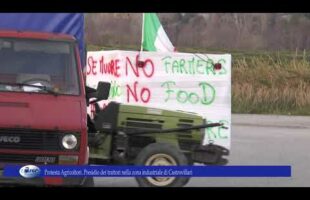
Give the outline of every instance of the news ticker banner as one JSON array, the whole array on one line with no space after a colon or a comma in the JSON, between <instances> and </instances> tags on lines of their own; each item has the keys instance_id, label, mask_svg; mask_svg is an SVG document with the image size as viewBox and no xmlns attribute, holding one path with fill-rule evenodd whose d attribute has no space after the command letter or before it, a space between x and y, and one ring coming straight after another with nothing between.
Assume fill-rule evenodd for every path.
<instances>
[{"instance_id":1,"label":"news ticker banner","mask_svg":"<svg viewBox=\"0 0 310 200\"><path fill-rule=\"evenodd\" d=\"M174 111L182 111L194 113L206 119L208 123L222 122L229 129L224 129L220 127L215 127L206 129L203 144L213 143L224 147L230 150L231 138L231 54L201 54L166 52L147 52L125 51L114 50L116 51L89 51L87 54L87 65L86 69L87 79L86 83L89 87L96 88L99 81L111 82L109 99L105 101L100 101L99 105L102 109L111 101L127 104ZM88 108L88 112L92 117L95 110L93 104Z\"/></svg>"},{"instance_id":2,"label":"news ticker banner","mask_svg":"<svg viewBox=\"0 0 310 200\"><path fill-rule=\"evenodd\" d=\"M62 165L44 165L40 166L30 165L23 166L17 165L7 165L4 169L3 176L12 177L22 177L26 178L45 177L80 177L84 176L97 177L175 177L179 176L188 177L291 177L291 166L96 166L82 165L78 166Z\"/></svg>"}]
</instances>

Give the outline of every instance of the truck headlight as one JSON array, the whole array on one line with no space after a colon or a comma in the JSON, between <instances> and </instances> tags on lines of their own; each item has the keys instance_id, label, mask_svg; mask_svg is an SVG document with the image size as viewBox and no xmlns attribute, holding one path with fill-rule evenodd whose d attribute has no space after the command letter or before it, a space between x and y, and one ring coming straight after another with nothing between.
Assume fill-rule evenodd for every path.
<instances>
[{"instance_id":1,"label":"truck headlight","mask_svg":"<svg viewBox=\"0 0 310 200\"><path fill-rule=\"evenodd\" d=\"M77 145L78 142L76 136L72 134L69 134L65 135L62 139L62 144L65 149L70 149L68 150L74 149Z\"/></svg>"}]
</instances>

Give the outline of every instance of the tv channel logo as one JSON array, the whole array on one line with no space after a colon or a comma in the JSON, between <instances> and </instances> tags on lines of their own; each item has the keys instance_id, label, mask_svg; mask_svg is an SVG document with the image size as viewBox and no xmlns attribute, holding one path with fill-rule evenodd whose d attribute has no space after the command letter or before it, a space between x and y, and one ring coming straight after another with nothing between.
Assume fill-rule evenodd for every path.
<instances>
[{"instance_id":1,"label":"tv channel logo","mask_svg":"<svg viewBox=\"0 0 310 200\"><path fill-rule=\"evenodd\" d=\"M41 172L40 168L34 165L28 165L21 167L19 171L20 175L25 178L31 178L38 177L40 174L40 170Z\"/></svg>"}]
</instances>

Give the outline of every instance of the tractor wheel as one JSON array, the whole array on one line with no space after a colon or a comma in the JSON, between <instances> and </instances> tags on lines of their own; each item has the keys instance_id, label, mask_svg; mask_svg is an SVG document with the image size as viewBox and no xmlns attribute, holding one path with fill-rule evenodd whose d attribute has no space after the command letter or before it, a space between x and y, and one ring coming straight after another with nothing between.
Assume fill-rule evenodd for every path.
<instances>
[{"instance_id":1,"label":"tractor wheel","mask_svg":"<svg viewBox=\"0 0 310 200\"><path fill-rule=\"evenodd\" d=\"M137 157L135 161L135 165L144 166L170 166L185 165L189 165L186 156L175 147L169 144L161 143L152 143L141 150ZM189 179L188 177L136 177L136 181L137 181L140 187L181 187L188 183Z\"/></svg>"}]
</instances>

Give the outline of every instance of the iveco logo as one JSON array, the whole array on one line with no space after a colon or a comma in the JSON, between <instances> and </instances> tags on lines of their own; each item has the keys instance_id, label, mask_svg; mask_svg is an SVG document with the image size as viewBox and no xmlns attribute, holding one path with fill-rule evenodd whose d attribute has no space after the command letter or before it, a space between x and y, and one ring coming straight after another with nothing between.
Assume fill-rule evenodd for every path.
<instances>
[{"instance_id":1,"label":"iveco logo","mask_svg":"<svg viewBox=\"0 0 310 200\"><path fill-rule=\"evenodd\" d=\"M19 136L0 136L0 143L19 143L21 139Z\"/></svg>"},{"instance_id":2,"label":"iveco logo","mask_svg":"<svg viewBox=\"0 0 310 200\"><path fill-rule=\"evenodd\" d=\"M24 177L25 178L32 178L36 177L40 175L40 168L34 165L28 165L26 166L25 166L21 168L20 169L19 171L20 175Z\"/></svg>"}]
</instances>

